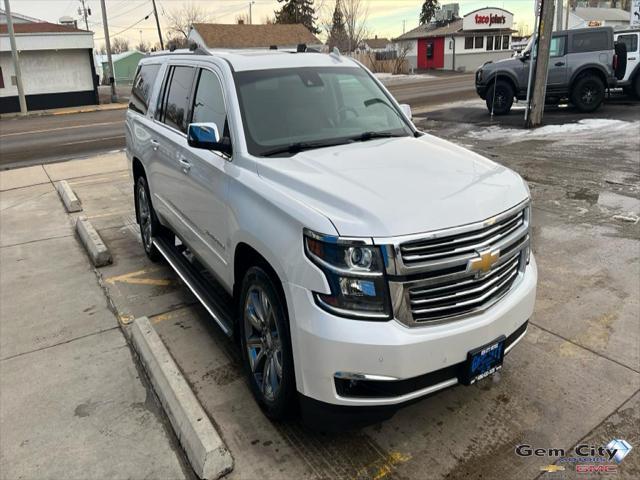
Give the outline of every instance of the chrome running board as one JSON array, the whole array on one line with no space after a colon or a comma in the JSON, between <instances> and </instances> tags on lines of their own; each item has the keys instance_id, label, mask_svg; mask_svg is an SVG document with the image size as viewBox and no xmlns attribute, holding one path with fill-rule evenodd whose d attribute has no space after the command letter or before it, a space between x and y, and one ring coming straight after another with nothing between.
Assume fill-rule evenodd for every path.
<instances>
[{"instance_id":1,"label":"chrome running board","mask_svg":"<svg viewBox=\"0 0 640 480\"><path fill-rule=\"evenodd\" d=\"M225 334L230 337L233 333L233 314L234 310L232 299L213 278L209 278L201 271L178 249L162 238L154 238L153 243L169 264L204 307Z\"/></svg>"}]
</instances>

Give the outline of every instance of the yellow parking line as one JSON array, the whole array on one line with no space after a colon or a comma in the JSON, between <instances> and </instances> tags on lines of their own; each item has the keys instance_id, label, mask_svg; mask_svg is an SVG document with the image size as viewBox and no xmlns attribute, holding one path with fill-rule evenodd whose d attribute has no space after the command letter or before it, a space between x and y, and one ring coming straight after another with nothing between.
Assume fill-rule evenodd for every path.
<instances>
[{"instance_id":1,"label":"yellow parking line","mask_svg":"<svg viewBox=\"0 0 640 480\"><path fill-rule=\"evenodd\" d=\"M370 478L373 480L381 480L393 472L397 465L407 462L412 458L410 454L404 454L400 452L392 452L357 472L355 479L364 478ZM372 470L372 474L368 473Z\"/></svg>"},{"instance_id":2,"label":"yellow parking line","mask_svg":"<svg viewBox=\"0 0 640 480\"><path fill-rule=\"evenodd\" d=\"M136 285L165 286L177 285L176 281L172 279L165 279L141 278L140 276L160 270L152 267L152 269L145 269L105 279L105 282L110 284L121 283Z\"/></svg>"}]
</instances>

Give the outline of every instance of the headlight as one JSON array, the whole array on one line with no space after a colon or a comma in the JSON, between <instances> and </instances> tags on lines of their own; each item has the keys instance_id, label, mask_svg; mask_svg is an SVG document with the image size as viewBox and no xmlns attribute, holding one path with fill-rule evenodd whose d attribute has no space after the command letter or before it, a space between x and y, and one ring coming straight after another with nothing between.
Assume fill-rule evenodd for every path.
<instances>
[{"instance_id":1,"label":"headlight","mask_svg":"<svg viewBox=\"0 0 640 480\"><path fill-rule=\"evenodd\" d=\"M331 290L331 294L313 293L317 305L335 315L366 320L387 320L391 318L391 312L387 282L385 278L385 263L380 246L368 244L363 240L354 240L318 234L305 228L304 233L304 246L307 257L323 271L328 281Z\"/></svg>"}]
</instances>

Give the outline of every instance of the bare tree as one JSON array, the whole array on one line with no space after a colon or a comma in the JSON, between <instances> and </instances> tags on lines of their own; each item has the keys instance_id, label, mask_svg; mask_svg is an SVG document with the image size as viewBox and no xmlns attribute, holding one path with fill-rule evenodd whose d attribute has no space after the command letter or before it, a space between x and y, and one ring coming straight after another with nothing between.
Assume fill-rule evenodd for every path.
<instances>
[{"instance_id":1,"label":"bare tree","mask_svg":"<svg viewBox=\"0 0 640 480\"><path fill-rule=\"evenodd\" d=\"M191 28L194 23L206 23L210 21L211 16L208 10L192 2L185 2L180 8L174 9L167 12L167 19L169 34L175 44L183 42L186 44Z\"/></svg>"},{"instance_id":2,"label":"bare tree","mask_svg":"<svg viewBox=\"0 0 640 480\"><path fill-rule=\"evenodd\" d=\"M129 50L129 41L126 39L120 37L116 37L111 40L111 53L116 54L126 52Z\"/></svg>"},{"instance_id":3,"label":"bare tree","mask_svg":"<svg viewBox=\"0 0 640 480\"><path fill-rule=\"evenodd\" d=\"M275 17L271 15L265 15L262 19L261 23L267 25L275 24Z\"/></svg>"},{"instance_id":4,"label":"bare tree","mask_svg":"<svg viewBox=\"0 0 640 480\"><path fill-rule=\"evenodd\" d=\"M351 52L358 47L361 42L367 35L367 23L369 12L367 3L363 0L342 0L342 6L349 43L349 52Z\"/></svg>"},{"instance_id":5,"label":"bare tree","mask_svg":"<svg viewBox=\"0 0 640 480\"><path fill-rule=\"evenodd\" d=\"M394 61L393 68L393 74L399 74L408 73L409 68L407 63L406 58L412 47L409 42L401 42L397 48L397 55Z\"/></svg>"},{"instance_id":6,"label":"bare tree","mask_svg":"<svg viewBox=\"0 0 640 480\"><path fill-rule=\"evenodd\" d=\"M151 44L143 40L136 45L135 49L141 52L147 52L151 50Z\"/></svg>"}]
</instances>

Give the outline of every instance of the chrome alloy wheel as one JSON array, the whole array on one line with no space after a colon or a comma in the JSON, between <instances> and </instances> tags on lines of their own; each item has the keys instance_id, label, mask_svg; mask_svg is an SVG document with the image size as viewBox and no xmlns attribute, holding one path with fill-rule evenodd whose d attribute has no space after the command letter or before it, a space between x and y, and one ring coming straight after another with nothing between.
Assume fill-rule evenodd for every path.
<instances>
[{"instance_id":1,"label":"chrome alloy wheel","mask_svg":"<svg viewBox=\"0 0 640 480\"><path fill-rule=\"evenodd\" d=\"M150 251L152 244L152 222L150 206L144 185L140 184L138 186L138 193L137 197L138 201L138 210L141 235L145 250Z\"/></svg>"},{"instance_id":2,"label":"chrome alloy wheel","mask_svg":"<svg viewBox=\"0 0 640 480\"><path fill-rule=\"evenodd\" d=\"M281 337L275 315L276 315L273 305L266 292L260 286L252 285L246 297L243 317L246 346L251 372L258 387L267 401L275 401L281 389L283 372L283 357L281 341Z\"/></svg>"}]
</instances>

